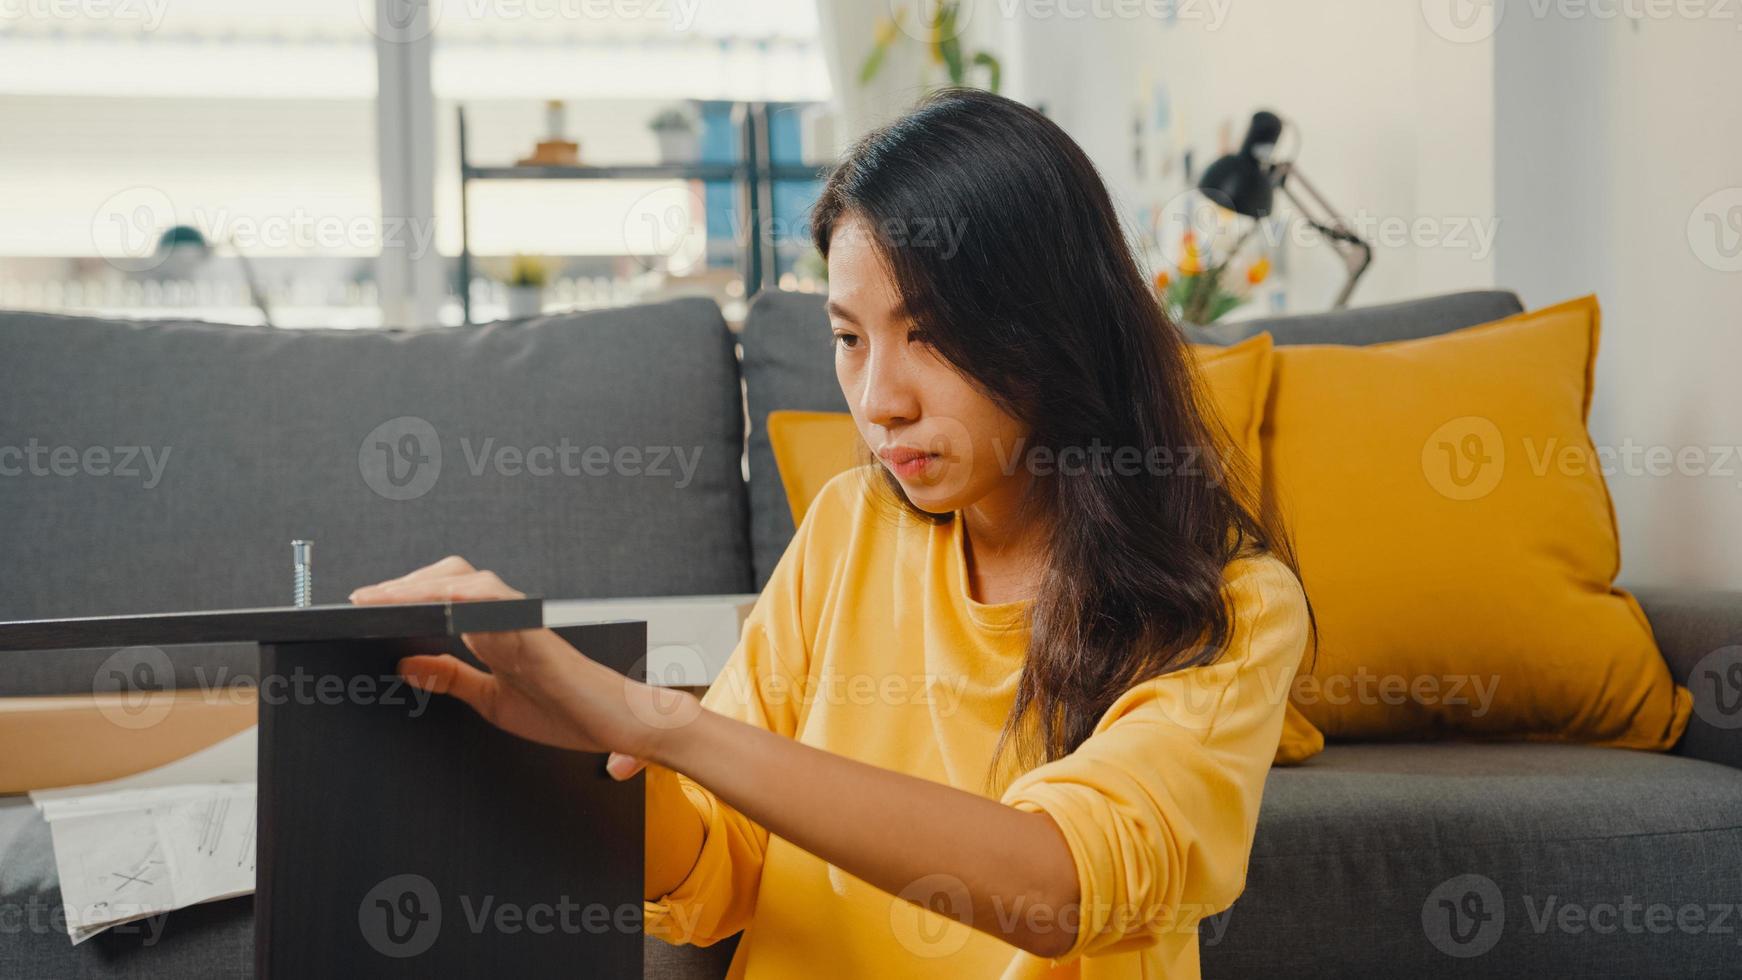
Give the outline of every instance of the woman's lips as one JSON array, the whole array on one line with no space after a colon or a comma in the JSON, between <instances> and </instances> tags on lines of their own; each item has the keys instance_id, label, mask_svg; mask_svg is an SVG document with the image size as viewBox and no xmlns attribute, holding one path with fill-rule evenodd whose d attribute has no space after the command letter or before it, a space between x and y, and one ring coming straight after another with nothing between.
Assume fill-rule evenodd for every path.
<instances>
[{"instance_id":1,"label":"woman's lips","mask_svg":"<svg viewBox=\"0 0 1742 980\"><path fill-rule=\"evenodd\" d=\"M908 447L889 447L879 451L878 455L896 476L901 479L910 479L922 475L939 455Z\"/></svg>"}]
</instances>

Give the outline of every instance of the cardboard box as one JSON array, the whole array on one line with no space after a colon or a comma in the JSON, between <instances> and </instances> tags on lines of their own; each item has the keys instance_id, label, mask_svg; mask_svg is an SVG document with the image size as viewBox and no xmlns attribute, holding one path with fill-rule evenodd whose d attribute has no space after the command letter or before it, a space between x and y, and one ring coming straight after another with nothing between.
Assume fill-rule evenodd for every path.
<instances>
[{"instance_id":1,"label":"cardboard box","mask_svg":"<svg viewBox=\"0 0 1742 980\"><path fill-rule=\"evenodd\" d=\"M0 794L103 781L129 775L173 761L244 730L257 722L257 693L253 688L225 687L220 689L34 697L0 698L0 744L7 748L0 756Z\"/></svg>"}]
</instances>

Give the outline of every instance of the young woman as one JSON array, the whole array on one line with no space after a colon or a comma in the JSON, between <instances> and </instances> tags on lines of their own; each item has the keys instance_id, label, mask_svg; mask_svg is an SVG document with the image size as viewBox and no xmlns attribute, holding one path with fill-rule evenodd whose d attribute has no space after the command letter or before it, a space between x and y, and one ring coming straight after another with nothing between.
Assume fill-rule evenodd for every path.
<instances>
[{"instance_id":1,"label":"young woman","mask_svg":"<svg viewBox=\"0 0 1742 980\"><path fill-rule=\"evenodd\" d=\"M648 931L676 941L711 943L744 929L733 977L1197 977L1197 924L1241 894L1265 774L1280 740L1285 696L1308 641L1310 613L1276 522L1246 504L1255 498L1200 395L1189 351L1134 263L1101 180L1078 146L1038 112L984 92L946 91L860 141L829 179L814 213L815 243L828 261L830 327L839 382L874 465L835 479L814 502L746 624L739 647L704 699L630 682L543 630L466 637L488 673L452 658L409 657L400 668L416 685L463 699L489 721L527 739L610 755L609 771L625 779L646 763ZM492 574L452 558L352 596L373 603L517 597Z\"/></svg>"}]
</instances>

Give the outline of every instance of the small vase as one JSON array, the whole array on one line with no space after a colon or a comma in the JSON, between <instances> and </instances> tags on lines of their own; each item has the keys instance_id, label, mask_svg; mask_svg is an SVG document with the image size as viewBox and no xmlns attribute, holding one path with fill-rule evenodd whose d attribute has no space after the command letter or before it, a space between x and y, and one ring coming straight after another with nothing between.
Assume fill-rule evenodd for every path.
<instances>
[{"instance_id":1,"label":"small vase","mask_svg":"<svg viewBox=\"0 0 1742 980\"><path fill-rule=\"evenodd\" d=\"M699 136L693 129L662 128L655 131L661 165L687 164L696 162L700 157Z\"/></svg>"},{"instance_id":2,"label":"small vase","mask_svg":"<svg viewBox=\"0 0 1742 980\"><path fill-rule=\"evenodd\" d=\"M508 285L507 290L507 315L511 318L521 318L539 315L542 311L543 287L532 285Z\"/></svg>"}]
</instances>

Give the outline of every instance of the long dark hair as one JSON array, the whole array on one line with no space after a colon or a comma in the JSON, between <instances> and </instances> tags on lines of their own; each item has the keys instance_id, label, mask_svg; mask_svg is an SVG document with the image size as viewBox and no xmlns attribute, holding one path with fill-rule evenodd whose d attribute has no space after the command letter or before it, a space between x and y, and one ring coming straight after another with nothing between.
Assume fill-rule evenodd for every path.
<instances>
[{"instance_id":1,"label":"long dark hair","mask_svg":"<svg viewBox=\"0 0 1742 980\"><path fill-rule=\"evenodd\" d=\"M977 90L947 89L927 97L909 113L860 139L831 173L812 213L813 243L826 258L836 225L852 216L871 229L910 314L941 356L1032 433L1025 451L1056 453L1067 447L1127 447L1174 465L1132 469L1097 465L1032 481L1027 505L1049 530L1047 564L1030 615L1030 640L1013 705L994 755L994 768L1012 745L1025 766L1059 758L1080 746L1118 696L1142 680L1215 661L1230 637L1232 615L1222 590L1225 568L1239 558L1269 551L1299 571L1278 514L1263 506L1243 455L1223 450L1231 443L1201 388L1190 350L1137 265L1098 171L1075 142L1045 116L1014 101ZM885 484L912 512L941 524L953 517L920 512L885 470Z\"/></svg>"}]
</instances>

